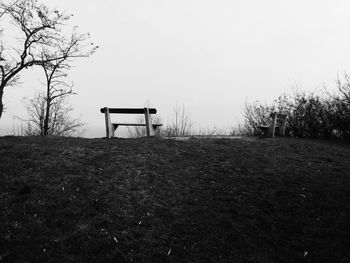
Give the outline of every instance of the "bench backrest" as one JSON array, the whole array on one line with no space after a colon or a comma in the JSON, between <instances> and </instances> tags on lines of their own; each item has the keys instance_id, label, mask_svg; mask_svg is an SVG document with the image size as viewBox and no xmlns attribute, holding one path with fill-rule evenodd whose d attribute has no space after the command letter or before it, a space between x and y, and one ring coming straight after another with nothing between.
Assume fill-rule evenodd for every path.
<instances>
[{"instance_id":1,"label":"bench backrest","mask_svg":"<svg viewBox=\"0 0 350 263\"><path fill-rule=\"evenodd\" d=\"M276 117L280 119L283 119L288 117L288 114L284 113L282 113L272 112L270 115L271 118L275 118Z\"/></svg>"},{"instance_id":2,"label":"bench backrest","mask_svg":"<svg viewBox=\"0 0 350 263\"><path fill-rule=\"evenodd\" d=\"M105 108L101 108L100 111L101 113L105 113L107 110L107 108L108 108L109 113L127 114L145 114L147 108L113 108L104 107ZM156 114L157 112L158 111L154 108L148 108L148 113L151 114Z\"/></svg>"},{"instance_id":3,"label":"bench backrest","mask_svg":"<svg viewBox=\"0 0 350 263\"><path fill-rule=\"evenodd\" d=\"M288 117L288 115L283 113L272 112L270 115L270 116L272 119L272 121L269 128L268 133L268 137L274 137L275 129L277 121L277 118L282 120L282 121L279 132L280 135L283 136L285 135L285 131Z\"/></svg>"}]
</instances>

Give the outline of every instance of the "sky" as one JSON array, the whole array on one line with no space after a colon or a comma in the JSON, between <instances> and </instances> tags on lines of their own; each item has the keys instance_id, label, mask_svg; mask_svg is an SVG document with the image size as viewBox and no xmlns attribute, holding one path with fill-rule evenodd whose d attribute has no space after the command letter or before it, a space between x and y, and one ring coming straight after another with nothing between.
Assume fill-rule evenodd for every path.
<instances>
[{"instance_id":1,"label":"sky","mask_svg":"<svg viewBox=\"0 0 350 263\"><path fill-rule=\"evenodd\" d=\"M86 137L105 137L104 117L98 110L102 107L143 107L149 105L156 108L164 124L170 123L173 118L173 110L176 105L183 105L196 129L229 128L243 121L243 108L246 102L258 101L269 103L283 93L291 93L294 85L305 91L321 91L324 84L334 91L337 74L350 71L350 15L350 1L346 0L263 0L122 0L106 0L102 1L88 0L45 0L46 5L74 15L66 27L77 26L80 33L89 32L93 43L100 47L92 57L74 61L69 77L74 83L74 91L79 94L71 97L71 103L74 108L74 116L79 116L86 125ZM23 72L20 86L5 90L5 101L7 109L0 121L0 134L11 134L19 125L15 117L25 118L24 97L31 98L35 91L44 90L42 72L34 69ZM114 120L121 118L134 122L134 115L124 116L113 116Z\"/></svg>"}]
</instances>

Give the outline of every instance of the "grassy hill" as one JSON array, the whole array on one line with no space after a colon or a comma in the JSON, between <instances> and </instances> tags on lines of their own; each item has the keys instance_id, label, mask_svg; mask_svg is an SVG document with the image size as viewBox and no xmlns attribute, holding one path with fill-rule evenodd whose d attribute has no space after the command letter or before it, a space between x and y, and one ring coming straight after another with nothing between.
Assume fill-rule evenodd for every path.
<instances>
[{"instance_id":1,"label":"grassy hill","mask_svg":"<svg viewBox=\"0 0 350 263\"><path fill-rule=\"evenodd\" d=\"M18 137L0 137L0 262L350 262L350 148L343 145L310 140L292 139L267 139L259 140L237 139L191 139L187 141L156 139L97 139Z\"/></svg>"}]
</instances>

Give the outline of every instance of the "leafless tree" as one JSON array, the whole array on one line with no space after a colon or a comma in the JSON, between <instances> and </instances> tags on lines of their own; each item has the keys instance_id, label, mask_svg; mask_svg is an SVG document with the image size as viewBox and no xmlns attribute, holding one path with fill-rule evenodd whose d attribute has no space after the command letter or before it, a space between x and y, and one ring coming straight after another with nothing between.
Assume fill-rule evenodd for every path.
<instances>
[{"instance_id":1,"label":"leafless tree","mask_svg":"<svg viewBox=\"0 0 350 263\"><path fill-rule=\"evenodd\" d=\"M342 77L338 75L337 81L336 82L337 86L338 94L337 96L332 96L332 98L338 101L341 101L347 104L348 105L350 105L350 75L346 73L344 73Z\"/></svg>"},{"instance_id":2,"label":"leafless tree","mask_svg":"<svg viewBox=\"0 0 350 263\"><path fill-rule=\"evenodd\" d=\"M184 105L181 106L177 104L176 105L173 110L173 119L171 123L167 125L165 129L163 131L164 136L186 136L191 135L193 131L192 130L193 125L192 121L191 121L188 113L187 113Z\"/></svg>"},{"instance_id":3,"label":"leafless tree","mask_svg":"<svg viewBox=\"0 0 350 263\"><path fill-rule=\"evenodd\" d=\"M46 93L42 92L36 94L33 99L27 101L26 105L28 116L29 117L26 121L27 124L25 128L25 135L46 135L69 136L77 136L83 134L85 124L81 122L79 118L73 118L70 114L73 109L69 104L67 100L68 98L68 94L66 95L59 96L50 102L50 110L51 111L47 112L47 97Z\"/></svg>"},{"instance_id":4,"label":"leafless tree","mask_svg":"<svg viewBox=\"0 0 350 263\"><path fill-rule=\"evenodd\" d=\"M50 135L49 129L54 126L49 126L50 122L52 125L52 120L50 120L52 106L56 104L56 101L60 101L61 97L66 97L75 94L73 91L73 84L69 84L65 79L67 76L67 72L70 68L70 61L72 57L65 55L54 60L51 60L47 52L43 51L42 56L42 60L47 62L41 64L45 74L46 86L46 96L42 98L45 100L45 114L44 118L43 131L42 135ZM95 51L96 47L89 48L85 53L79 51L79 45L86 40L86 35L81 35L73 34L70 41L66 43L65 50L62 50L62 54L69 54L69 50L76 49L77 51L74 57L88 57Z\"/></svg>"},{"instance_id":5,"label":"leafless tree","mask_svg":"<svg viewBox=\"0 0 350 263\"><path fill-rule=\"evenodd\" d=\"M4 8L0 9L1 10L0 13L0 18L7 13L9 9L18 2L19 2L19 0L15 0L17 1L13 1L12 3L5 5L7 4L3 4ZM7 5L7 9L6 7Z\"/></svg>"},{"instance_id":6,"label":"leafless tree","mask_svg":"<svg viewBox=\"0 0 350 263\"><path fill-rule=\"evenodd\" d=\"M0 3L0 9L2 12L0 18L7 16L12 24L22 33L22 37L16 39L18 42L16 47L8 47L4 41L0 39L0 119L3 112L3 104L2 99L5 88L16 84L22 71L27 68L37 65L47 68L50 72L56 67L62 69L62 62L67 63L72 58L90 56L98 47L88 42L89 34L80 35L74 30L69 38L66 37L62 29L66 22L70 19L71 15L66 15L56 10L52 10L43 4L39 4L37 0L19 0L11 3ZM0 32L3 28L3 22L0 25Z\"/></svg>"}]
</instances>

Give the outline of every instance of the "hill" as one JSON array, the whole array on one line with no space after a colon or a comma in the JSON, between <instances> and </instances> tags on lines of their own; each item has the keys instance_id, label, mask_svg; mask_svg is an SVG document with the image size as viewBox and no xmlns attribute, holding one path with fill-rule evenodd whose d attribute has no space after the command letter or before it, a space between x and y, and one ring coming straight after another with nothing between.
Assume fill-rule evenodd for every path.
<instances>
[{"instance_id":1,"label":"hill","mask_svg":"<svg viewBox=\"0 0 350 263\"><path fill-rule=\"evenodd\" d=\"M192 139L185 141L158 139L103 139L16 137L0 137L0 262L350 262L350 148L343 145L310 140L294 139L267 139L259 140L237 139Z\"/></svg>"}]
</instances>

